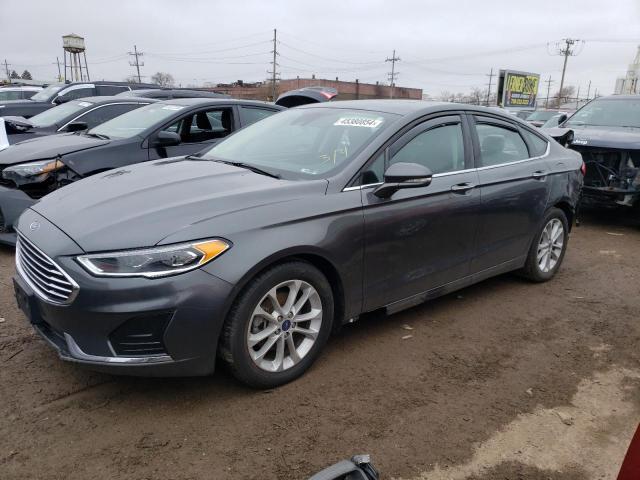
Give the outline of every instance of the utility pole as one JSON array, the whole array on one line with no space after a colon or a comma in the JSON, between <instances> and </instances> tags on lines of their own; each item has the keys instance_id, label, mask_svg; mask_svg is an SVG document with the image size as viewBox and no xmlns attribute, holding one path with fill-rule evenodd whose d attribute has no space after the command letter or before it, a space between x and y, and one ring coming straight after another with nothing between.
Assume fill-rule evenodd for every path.
<instances>
[{"instance_id":1,"label":"utility pole","mask_svg":"<svg viewBox=\"0 0 640 480\"><path fill-rule=\"evenodd\" d=\"M279 54L277 51L277 29L274 29L273 44L273 50L270 52L273 53L272 70L267 72L272 75L271 81L272 85L272 101L276 102L277 88L277 67L279 66L277 62L277 57Z\"/></svg>"},{"instance_id":2,"label":"utility pole","mask_svg":"<svg viewBox=\"0 0 640 480\"><path fill-rule=\"evenodd\" d=\"M398 74L395 71L395 63L402 60L398 57L396 57L396 52L394 48L392 58L386 58L385 62L391 62L392 64L392 69L390 73L389 72L389 77L391 89L390 94L390 98L393 99L394 97L395 79Z\"/></svg>"},{"instance_id":3,"label":"utility pole","mask_svg":"<svg viewBox=\"0 0 640 480\"><path fill-rule=\"evenodd\" d=\"M137 71L138 83L142 83L141 81L140 66L144 66L144 62L140 63L139 57L143 56L144 54L143 52L139 52L137 51L137 47L138 46L134 45L134 51L132 52L128 52L129 55L134 57L136 59L133 61L129 61L130 65L136 67Z\"/></svg>"},{"instance_id":4,"label":"utility pole","mask_svg":"<svg viewBox=\"0 0 640 480\"><path fill-rule=\"evenodd\" d=\"M577 90L576 97L576 109L580 108L579 107L579 97L580 91L580 87L579 85Z\"/></svg>"},{"instance_id":5,"label":"utility pole","mask_svg":"<svg viewBox=\"0 0 640 480\"><path fill-rule=\"evenodd\" d=\"M591 83L591 79L588 84L587 96L586 100L589 101L590 95Z\"/></svg>"},{"instance_id":6,"label":"utility pole","mask_svg":"<svg viewBox=\"0 0 640 480\"><path fill-rule=\"evenodd\" d=\"M560 86L558 94L558 107L561 102L562 90L563 90L568 57L577 55L574 45L575 45L582 41L578 39L564 38L561 43L564 43L564 45L558 44L557 49L557 55L564 56L564 59Z\"/></svg>"},{"instance_id":7,"label":"utility pole","mask_svg":"<svg viewBox=\"0 0 640 480\"><path fill-rule=\"evenodd\" d=\"M62 80L61 68L60 67L59 57L56 57L56 61L55 64L57 65L58 71L58 82L61 82Z\"/></svg>"},{"instance_id":8,"label":"utility pole","mask_svg":"<svg viewBox=\"0 0 640 480\"><path fill-rule=\"evenodd\" d=\"M494 75L493 73L493 69L492 67L489 75L487 75L489 78L488 89L487 93L486 104L487 108L489 106L491 91L492 83L492 79Z\"/></svg>"},{"instance_id":9,"label":"utility pole","mask_svg":"<svg viewBox=\"0 0 640 480\"><path fill-rule=\"evenodd\" d=\"M11 79L9 69L9 64L8 64L6 59L5 58L4 63L5 69L7 77L8 82L11 83Z\"/></svg>"},{"instance_id":10,"label":"utility pole","mask_svg":"<svg viewBox=\"0 0 640 480\"><path fill-rule=\"evenodd\" d=\"M549 103L548 105L550 93L551 84L553 83L551 76L549 76L548 80L544 82L547 83L547 92L545 104L545 108L548 108Z\"/></svg>"}]
</instances>

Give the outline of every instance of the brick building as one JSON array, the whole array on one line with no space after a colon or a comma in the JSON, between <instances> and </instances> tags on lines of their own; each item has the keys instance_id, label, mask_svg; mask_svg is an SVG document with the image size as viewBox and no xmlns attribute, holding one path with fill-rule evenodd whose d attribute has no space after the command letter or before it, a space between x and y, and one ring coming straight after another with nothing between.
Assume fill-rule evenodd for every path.
<instances>
[{"instance_id":1,"label":"brick building","mask_svg":"<svg viewBox=\"0 0 640 480\"><path fill-rule=\"evenodd\" d=\"M337 100L390 98L391 92L391 87L387 85L362 83L357 80L353 82L339 80L317 79L313 76L312 78L306 78L284 79L279 81L277 87L278 94L288 91L306 87L321 86L335 88L338 92ZM271 100L271 84L267 82L249 83L239 81L232 84L220 84L212 89L213 91L227 94L235 98L266 100ZM414 99L422 100L422 89L395 86L394 91L394 98Z\"/></svg>"}]
</instances>

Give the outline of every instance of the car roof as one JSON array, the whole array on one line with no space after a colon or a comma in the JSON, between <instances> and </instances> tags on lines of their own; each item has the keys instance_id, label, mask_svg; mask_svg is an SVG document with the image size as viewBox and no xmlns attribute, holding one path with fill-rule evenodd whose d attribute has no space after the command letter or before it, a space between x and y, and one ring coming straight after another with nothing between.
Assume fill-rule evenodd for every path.
<instances>
[{"instance_id":1,"label":"car roof","mask_svg":"<svg viewBox=\"0 0 640 480\"><path fill-rule=\"evenodd\" d=\"M284 108L269 102L254 100L244 100L229 98L178 98L176 99L163 100L159 103L174 105L187 106L192 106L196 107L201 105L232 104L242 105L263 106L272 107L276 109L282 109Z\"/></svg>"},{"instance_id":2,"label":"car roof","mask_svg":"<svg viewBox=\"0 0 640 480\"><path fill-rule=\"evenodd\" d=\"M446 102L438 102L422 100L390 99L378 99L374 100L356 100L334 101L329 102L304 105L296 108L326 108L345 109L364 110L395 114L402 116L415 116L444 111L458 111L463 110L478 113L484 113L497 114L503 116L509 120L513 120L513 116L494 108L488 107Z\"/></svg>"},{"instance_id":3,"label":"car roof","mask_svg":"<svg viewBox=\"0 0 640 480\"><path fill-rule=\"evenodd\" d=\"M6 90L15 91L24 91L22 90L31 91L38 91L42 90L42 87L34 86L0 86L0 91L8 91Z\"/></svg>"},{"instance_id":4,"label":"car roof","mask_svg":"<svg viewBox=\"0 0 640 480\"><path fill-rule=\"evenodd\" d=\"M632 95L613 94L615 95L602 96L594 98L593 100L618 100L623 101L632 100L636 100L640 99L640 94Z\"/></svg>"},{"instance_id":5,"label":"car roof","mask_svg":"<svg viewBox=\"0 0 640 480\"><path fill-rule=\"evenodd\" d=\"M129 96L123 96L116 95L112 96L99 96L83 97L74 100L81 101L90 102L94 104L113 103L122 103L124 102L131 103L132 101L142 103L154 103L159 101L153 98L137 97L133 95Z\"/></svg>"}]
</instances>

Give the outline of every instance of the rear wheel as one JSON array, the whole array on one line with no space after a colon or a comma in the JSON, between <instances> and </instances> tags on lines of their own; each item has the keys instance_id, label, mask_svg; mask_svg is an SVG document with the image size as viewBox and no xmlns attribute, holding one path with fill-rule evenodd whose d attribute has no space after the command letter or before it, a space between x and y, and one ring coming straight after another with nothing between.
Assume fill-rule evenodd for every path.
<instances>
[{"instance_id":1,"label":"rear wheel","mask_svg":"<svg viewBox=\"0 0 640 480\"><path fill-rule=\"evenodd\" d=\"M562 210L555 208L551 208L547 213L542 223L542 227L536 236L532 244L524 267L522 272L525 277L536 282L543 282L549 280L555 275L559 268L565 255L568 237L568 222L565 214Z\"/></svg>"},{"instance_id":2,"label":"rear wheel","mask_svg":"<svg viewBox=\"0 0 640 480\"><path fill-rule=\"evenodd\" d=\"M293 261L276 266L262 273L254 279L236 301L225 323L221 347L222 356L227 362L236 378L250 386L258 388L271 388L288 382L296 378L309 368L326 342L330 332L333 319L333 300L331 288L325 276L311 264L300 261Z\"/></svg>"}]
</instances>

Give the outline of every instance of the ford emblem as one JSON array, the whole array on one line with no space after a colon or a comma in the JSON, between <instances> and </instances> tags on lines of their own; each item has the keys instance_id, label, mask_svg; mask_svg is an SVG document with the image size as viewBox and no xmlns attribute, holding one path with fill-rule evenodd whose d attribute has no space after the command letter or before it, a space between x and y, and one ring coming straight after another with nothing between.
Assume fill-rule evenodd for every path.
<instances>
[{"instance_id":1,"label":"ford emblem","mask_svg":"<svg viewBox=\"0 0 640 480\"><path fill-rule=\"evenodd\" d=\"M35 231L39 229L40 227L40 223L36 221L34 221L29 225L29 229L32 231Z\"/></svg>"}]
</instances>

